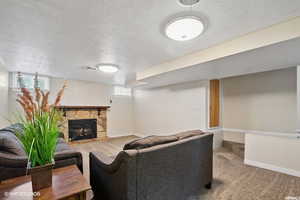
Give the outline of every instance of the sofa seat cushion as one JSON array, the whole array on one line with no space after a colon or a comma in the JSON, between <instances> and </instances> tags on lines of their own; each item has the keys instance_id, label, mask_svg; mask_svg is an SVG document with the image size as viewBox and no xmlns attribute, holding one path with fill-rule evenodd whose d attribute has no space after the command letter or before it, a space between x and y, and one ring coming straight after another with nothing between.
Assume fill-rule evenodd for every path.
<instances>
[{"instance_id":1,"label":"sofa seat cushion","mask_svg":"<svg viewBox=\"0 0 300 200\"><path fill-rule=\"evenodd\" d=\"M65 139L64 139L60 137L58 137L57 141L57 145L60 143L66 143Z\"/></svg>"},{"instance_id":2,"label":"sofa seat cushion","mask_svg":"<svg viewBox=\"0 0 300 200\"><path fill-rule=\"evenodd\" d=\"M136 149L142 149L150 147L157 145L173 142L177 141L179 139L175 136L158 136L152 135L154 136L150 136L143 138L138 139L128 143L124 145L123 150Z\"/></svg>"},{"instance_id":3,"label":"sofa seat cushion","mask_svg":"<svg viewBox=\"0 0 300 200\"><path fill-rule=\"evenodd\" d=\"M57 145L56 148L56 152L69 151L73 149L67 144L67 143L62 141L63 139L62 140L58 139Z\"/></svg>"},{"instance_id":4,"label":"sofa seat cushion","mask_svg":"<svg viewBox=\"0 0 300 200\"><path fill-rule=\"evenodd\" d=\"M195 136L206 134L202 131L200 130L191 130L189 131L181 132L177 134L173 135L179 139L177 140L180 140Z\"/></svg>"},{"instance_id":5,"label":"sofa seat cushion","mask_svg":"<svg viewBox=\"0 0 300 200\"><path fill-rule=\"evenodd\" d=\"M26 154L24 150L20 140L12 133L8 131L1 130L0 133L0 151L11 153L20 156L26 156Z\"/></svg>"}]
</instances>

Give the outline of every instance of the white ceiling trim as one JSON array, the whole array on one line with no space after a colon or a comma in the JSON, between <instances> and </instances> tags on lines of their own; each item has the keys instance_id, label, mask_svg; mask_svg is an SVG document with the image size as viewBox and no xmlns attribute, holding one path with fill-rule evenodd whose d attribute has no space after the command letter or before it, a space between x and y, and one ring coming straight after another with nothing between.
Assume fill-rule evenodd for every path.
<instances>
[{"instance_id":1,"label":"white ceiling trim","mask_svg":"<svg viewBox=\"0 0 300 200\"><path fill-rule=\"evenodd\" d=\"M245 35L237 38L203 50L172 60L168 62L157 65L150 68L141 72L137 72L137 80L139 81L165 73L189 67L222 58L244 52L270 45L289 40L300 37L300 16L281 23L265 28Z\"/></svg>"}]
</instances>

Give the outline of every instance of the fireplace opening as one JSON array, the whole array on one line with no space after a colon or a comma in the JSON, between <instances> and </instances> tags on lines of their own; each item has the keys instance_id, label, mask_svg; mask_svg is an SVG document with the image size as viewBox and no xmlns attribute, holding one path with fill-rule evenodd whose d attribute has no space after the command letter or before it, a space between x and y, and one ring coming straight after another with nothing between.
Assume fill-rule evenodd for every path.
<instances>
[{"instance_id":1,"label":"fireplace opening","mask_svg":"<svg viewBox=\"0 0 300 200\"><path fill-rule=\"evenodd\" d=\"M68 120L69 130L69 141L73 141L77 140L88 139L97 138L97 119L80 119L78 120Z\"/></svg>"}]
</instances>

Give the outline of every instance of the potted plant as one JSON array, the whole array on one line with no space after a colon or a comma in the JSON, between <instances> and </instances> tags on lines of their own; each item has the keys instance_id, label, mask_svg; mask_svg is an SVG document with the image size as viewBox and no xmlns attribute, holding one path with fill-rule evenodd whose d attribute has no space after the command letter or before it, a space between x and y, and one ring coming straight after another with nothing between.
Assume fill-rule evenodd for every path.
<instances>
[{"instance_id":1,"label":"potted plant","mask_svg":"<svg viewBox=\"0 0 300 200\"><path fill-rule=\"evenodd\" d=\"M21 94L19 95L17 100L23 108L25 116L20 120L24 127L23 132L17 134L28 157L27 171L31 174L32 184L32 188L34 192L46 187L50 187L52 184L52 169L54 165L54 157L59 131L58 125L61 118L61 115L55 108L59 103L63 94L66 84L62 87L57 96L54 104L50 105L48 102L49 92L44 93L38 86L38 77L36 74L35 81L34 98L29 90L25 88L20 75L19 78L19 83L21 90Z\"/></svg>"}]
</instances>

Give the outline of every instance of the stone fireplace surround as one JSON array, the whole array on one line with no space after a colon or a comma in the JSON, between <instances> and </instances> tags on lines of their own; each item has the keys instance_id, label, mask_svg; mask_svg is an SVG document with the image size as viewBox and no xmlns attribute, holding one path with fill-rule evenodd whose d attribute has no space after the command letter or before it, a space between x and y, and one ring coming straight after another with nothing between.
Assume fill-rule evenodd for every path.
<instances>
[{"instance_id":1,"label":"stone fireplace surround","mask_svg":"<svg viewBox=\"0 0 300 200\"><path fill-rule=\"evenodd\" d=\"M69 141L69 137L68 120L87 119L97 119L97 139L104 140L107 138L107 111L109 110L110 106L58 106L57 109L61 111L63 115L63 118L61 127L61 131L64 135L64 138L68 141Z\"/></svg>"}]
</instances>

